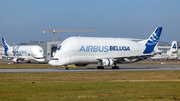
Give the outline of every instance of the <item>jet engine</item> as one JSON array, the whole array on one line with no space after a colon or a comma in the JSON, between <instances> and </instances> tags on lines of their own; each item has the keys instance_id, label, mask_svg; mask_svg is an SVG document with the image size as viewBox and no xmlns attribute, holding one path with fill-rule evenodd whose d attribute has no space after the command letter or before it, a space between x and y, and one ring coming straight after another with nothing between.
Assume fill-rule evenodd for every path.
<instances>
[{"instance_id":1,"label":"jet engine","mask_svg":"<svg viewBox=\"0 0 180 101\"><path fill-rule=\"evenodd\" d=\"M13 58L12 61L14 62L18 62L20 60L17 58Z\"/></svg>"},{"instance_id":2,"label":"jet engine","mask_svg":"<svg viewBox=\"0 0 180 101\"><path fill-rule=\"evenodd\" d=\"M101 66L112 66L114 62L113 61L112 59L100 59L98 64Z\"/></svg>"}]
</instances>

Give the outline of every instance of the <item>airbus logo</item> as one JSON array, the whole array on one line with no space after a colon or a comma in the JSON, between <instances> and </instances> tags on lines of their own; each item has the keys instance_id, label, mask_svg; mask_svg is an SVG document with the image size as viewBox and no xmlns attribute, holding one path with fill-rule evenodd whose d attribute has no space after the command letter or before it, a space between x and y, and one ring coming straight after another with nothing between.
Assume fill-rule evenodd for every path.
<instances>
[{"instance_id":1,"label":"airbus logo","mask_svg":"<svg viewBox=\"0 0 180 101\"><path fill-rule=\"evenodd\" d=\"M63 46L60 45L57 50L61 50L61 47Z\"/></svg>"},{"instance_id":2,"label":"airbus logo","mask_svg":"<svg viewBox=\"0 0 180 101\"><path fill-rule=\"evenodd\" d=\"M93 46L89 45L85 46L82 45L79 51L79 52L83 52L81 51L86 52L102 52L115 51L130 51L130 47L128 46Z\"/></svg>"},{"instance_id":3,"label":"airbus logo","mask_svg":"<svg viewBox=\"0 0 180 101\"><path fill-rule=\"evenodd\" d=\"M94 46L88 45L90 46L84 46L82 45L79 51L79 52L83 51L84 52L108 52L108 46Z\"/></svg>"}]
</instances>

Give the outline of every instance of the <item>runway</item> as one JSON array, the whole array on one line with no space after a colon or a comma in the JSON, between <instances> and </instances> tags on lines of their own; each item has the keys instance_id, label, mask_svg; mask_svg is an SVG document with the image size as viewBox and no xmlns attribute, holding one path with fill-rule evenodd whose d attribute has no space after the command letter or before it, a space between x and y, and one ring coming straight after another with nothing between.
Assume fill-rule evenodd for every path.
<instances>
[{"instance_id":1,"label":"runway","mask_svg":"<svg viewBox=\"0 0 180 101\"><path fill-rule=\"evenodd\" d=\"M148 64L144 65L140 64L132 65L127 65L125 64L120 66L120 69L112 69L109 67L104 68L106 69L97 69L93 66L85 68L70 68L70 70L66 70L65 68L60 68L56 69L58 68L46 69L0 69L0 73L36 73L53 72L115 72L132 71L172 71L176 70L179 71L180 69L180 65L159 65L161 64L151 65Z\"/></svg>"}]
</instances>

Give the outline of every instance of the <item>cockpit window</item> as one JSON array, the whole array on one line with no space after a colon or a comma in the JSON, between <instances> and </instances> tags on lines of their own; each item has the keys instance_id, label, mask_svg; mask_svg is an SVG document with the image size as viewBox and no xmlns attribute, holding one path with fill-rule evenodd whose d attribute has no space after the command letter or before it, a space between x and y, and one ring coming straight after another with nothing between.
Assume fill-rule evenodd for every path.
<instances>
[{"instance_id":1,"label":"cockpit window","mask_svg":"<svg viewBox=\"0 0 180 101\"><path fill-rule=\"evenodd\" d=\"M41 50L39 50L39 52L44 52Z\"/></svg>"},{"instance_id":2,"label":"cockpit window","mask_svg":"<svg viewBox=\"0 0 180 101\"><path fill-rule=\"evenodd\" d=\"M52 60L58 60L58 58L52 58Z\"/></svg>"},{"instance_id":3,"label":"cockpit window","mask_svg":"<svg viewBox=\"0 0 180 101\"><path fill-rule=\"evenodd\" d=\"M60 45L57 50L61 50L61 45Z\"/></svg>"}]
</instances>

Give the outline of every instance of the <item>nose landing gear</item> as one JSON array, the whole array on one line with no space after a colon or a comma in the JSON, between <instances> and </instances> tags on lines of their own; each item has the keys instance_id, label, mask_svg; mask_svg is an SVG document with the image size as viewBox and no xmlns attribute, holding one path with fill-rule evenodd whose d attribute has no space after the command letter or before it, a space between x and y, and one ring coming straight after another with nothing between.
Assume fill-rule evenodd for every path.
<instances>
[{"instance_id":1,"label":"nose landing gear","mask_svg":"<svg viewBox=\"0 0 180 101\"><path fill-rule=\"evenodd\" d=\"M65 64L66 70L67 70L71 69L66 65Z\"/></svg>"}]
</instances>

